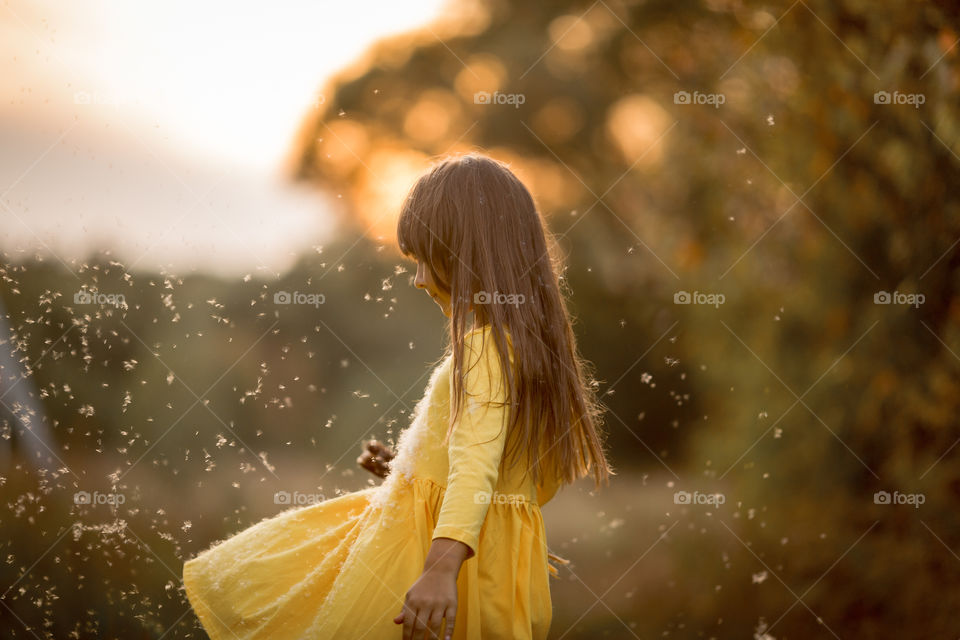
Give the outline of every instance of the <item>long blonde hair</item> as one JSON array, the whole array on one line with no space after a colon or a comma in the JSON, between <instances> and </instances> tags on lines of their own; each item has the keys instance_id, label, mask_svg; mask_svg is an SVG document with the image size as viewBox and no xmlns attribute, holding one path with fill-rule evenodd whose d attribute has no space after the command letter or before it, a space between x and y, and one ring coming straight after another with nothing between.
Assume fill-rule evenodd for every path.
<instances>
[{"instance_id":1,"label":"long blonde hair","mask_svg":"<svg viewBox=\"0 0 960 640\"><path fill-rule=\"evenodd\" d=\"M555 239L549 234L528 190L505 164L477 153L444 157L416 181L402 207L397 228L398 244L404 256L425 261L438 287L450 295L449 335L453 356L453 400L448 437L463 405L463 355L467 316L476 296L517 296L505 304L473 304L474 328L489 326L508 385L509 412L507 457L517 464L520 448L526 451L527 472L532 470L535 482L546 475L567 484L592 473L597 488L614 474L605 456L601 428L601 407L595 396L596 383L585 379L588 363L578 356L573 330L557 274L564 270ZM505 330L509 333L515 358L511 367Z\"/></svg>"}]
</instances>

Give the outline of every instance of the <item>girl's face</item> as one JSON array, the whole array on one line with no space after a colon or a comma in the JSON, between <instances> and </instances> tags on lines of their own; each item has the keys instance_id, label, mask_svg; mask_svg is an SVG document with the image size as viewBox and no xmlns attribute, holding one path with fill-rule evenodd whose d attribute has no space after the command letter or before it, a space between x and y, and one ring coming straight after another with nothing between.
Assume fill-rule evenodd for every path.
<instances>
[{"instance_id":1,"label":"girl's face","mask_svg":"<svg viewBox=\"0 0 960 640\"><path fill-rule=\"evenodd\" d=\"M450 296L439 289L432 275L431 270L427 268L426 264L418 259L417 262L417 270L415 280L415 286L421 289L425 289L428 293L440 307L445 316L450 317L451 313L450 300Z\"/></svg>"}]
</instances>

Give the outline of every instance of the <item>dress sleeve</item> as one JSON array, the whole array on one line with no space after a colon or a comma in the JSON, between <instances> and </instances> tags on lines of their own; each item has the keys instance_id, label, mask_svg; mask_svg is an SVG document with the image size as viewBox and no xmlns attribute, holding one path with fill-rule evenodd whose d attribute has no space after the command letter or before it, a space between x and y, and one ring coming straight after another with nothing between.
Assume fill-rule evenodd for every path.
<instances>
[{"instance_id":1,"label":"dress sleeve","mask_svg":"<svg viewBox=\"0 0 960 640\"><path fill-rule=\"evenodd\" d=\"M469 547L467 558L475 557L478 546L479 533L485 519L499 474L499 468L506 440L509 405L506 401L508 381L502 376L497 349L492 335L478 332L466 336L464 342L464 382L465 400L459 417L451 433L448 446L449 472L445 493L432 539L443 537L460 541ZM452 394L453 380L451 375L450 384Z\"/></svg>"}]
</instances>

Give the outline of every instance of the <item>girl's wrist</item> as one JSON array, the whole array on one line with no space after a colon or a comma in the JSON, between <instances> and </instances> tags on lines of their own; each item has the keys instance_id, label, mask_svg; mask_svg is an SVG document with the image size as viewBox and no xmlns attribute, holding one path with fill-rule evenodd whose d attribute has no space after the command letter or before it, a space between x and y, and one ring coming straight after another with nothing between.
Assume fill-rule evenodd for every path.
<instances>
[{"instance_id":1,"label":"girl's wrist","mask_svg":"<svg viewBox=\"0 0 960 640\"><path fill-rule=\"evenodd\" d=\"M448 538L438 538L433 540L431 547L427 555L424 566L424 572L448 573L457 574L469 551L469 546L459 541Z\"/></svg>"}]
</instances>

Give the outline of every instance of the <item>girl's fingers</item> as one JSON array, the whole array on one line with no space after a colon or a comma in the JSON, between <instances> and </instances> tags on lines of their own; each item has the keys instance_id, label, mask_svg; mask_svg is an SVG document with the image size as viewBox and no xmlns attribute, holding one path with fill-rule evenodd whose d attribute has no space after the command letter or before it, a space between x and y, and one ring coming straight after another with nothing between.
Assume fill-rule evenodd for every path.
<instances>
[{"instance_id":1,"label":"girl's fingers","mask_svg":"<svg viewBox=\"0 0 960 640\"><path fill-rule=\"evenodd\" d=\"M388 467L386 463L370 454L369 452L366 452L358 457L357 460L358 465L381 478L385 478L388 471Z\"/></svg>"},{"instance_id":2,"label":"girl's fingers","mask_svg":"<svg viewBox=\"0 0 960 640\"><path fill-rule=\"evenodd\" d=\"M402 630L404 640L409 640L409 626L410 616L408 607L404 605L400 614L393 619L395 623L403 625Z\"/></svg>"},{"instance_id":3,"label":"girl's fingers","mask_svg":"<svg viewBox=\"0 0 960 640\"><path fill-rule=\"evenodd\" d=\"M452 640L455 625L456 613L456 606L447 607L445 614L446 622L444 635L442 636L442 640Z\"/></svg>"},{"instance_id":4,"label":"girl's fingers","mask_svg":"<svg viewBox=\"0 0 960 640\"><path fill-rule=\"evenodd\" d=\"M416 631L418 618L417 613L408 607L405 612L403 640L413 640Z\"/></svg>"},{"instance_id":5,"label":"girl's fingers","mask_svg":"<svg viewBox=\"0 0 960 640\"><path fill-rule=\"evenodd\" d=\"M413 640L434 640L436 637L432 630L432 613L430 609L418 609L417 614L417 622L414 628Z\"/></svg>"},{"instance_id":6,"label":"girl's fingers","mask_svg":"<svg viewBox=\"0 0 960 640\"><path fill-rule=\"evenodd\" d=\"M452 640L456 617L456 606L450 606L445 609L439 608L432 611L425 609L419 609L415 611L407 605L403 606L402 612L392 619L397 624L403 624L403 640ZM443 624L445 618L447 623Z\"/></svg>"},{"instance_id":7,"label":"girl's fingers","mask_svg":"<svg viewBox=\"0 0 960 640\"><path fill-rule=\"evenodd\" d=\"M442 629L441 625L444 611L442 608L436 608L430 615L425 635L425 640L436 640L442 638L440 634Z\"/></svg>"},{"instance_id":8,"label":"girl's fingers","mask_svg":"<svg viewBox=\"0 0 960 640\"><path fill-rule=\"evenodd\" d=\"M394 457L395 457L395 453L387 446L382 444L375 440L367 442L366 447L367 451L374 455L382 458L388 461Z\"/></svg>"}]
</instances>

